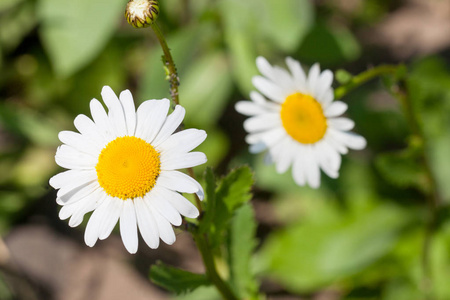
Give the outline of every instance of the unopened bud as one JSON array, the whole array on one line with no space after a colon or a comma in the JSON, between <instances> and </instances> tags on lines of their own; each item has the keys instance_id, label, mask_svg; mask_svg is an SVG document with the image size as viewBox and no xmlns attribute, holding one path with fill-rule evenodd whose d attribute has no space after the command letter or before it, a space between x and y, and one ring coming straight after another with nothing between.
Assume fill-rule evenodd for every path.
<instances>
[{"instance_id":1,"label":"unopened bud","mask_svg":"<svg viewBox=\"0 0 450 300\"><path fill-rule=\"evenodd\" d=\"M150 26L157 18L159 13L159 6L158 1L154 0L130 0L126 7L125 15L129 24L136 28L141 28Z\"/></svg>"}]
</instances>

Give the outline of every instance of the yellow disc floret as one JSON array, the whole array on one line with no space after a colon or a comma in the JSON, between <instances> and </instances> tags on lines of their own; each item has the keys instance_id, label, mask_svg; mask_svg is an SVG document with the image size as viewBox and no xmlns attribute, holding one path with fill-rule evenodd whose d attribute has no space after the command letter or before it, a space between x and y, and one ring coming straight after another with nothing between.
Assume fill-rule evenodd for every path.
<instances>
[{"instance_id":1,"label":"yellow disc floret","mask_svg":"<svg viewBox=\"0 0 450 300\"><path fill-rule=\"evenodd\" d=\"M327 121L324 115L322 107L312 96L300 93L295 93L287 97L281 108L281 118L283 126L288 134L297 141L304 144L312 144L322 139L327 129Z\"/></svg>"},{"instance_id":2,"label":"yellow disc floret","mask_svg":"<svg viewBox=\"0 0 450 300\"><path fill-rule=\"evenodd\" d=\"M132 199L143 196L153 188L160 173L160 162L159 153L150 144L139 138L132 136L119 137L107 144L100 154L96 168L98 180L100 185L108 195L119 198L124 200L129 198Z\"/></svg>"}]
</instances>

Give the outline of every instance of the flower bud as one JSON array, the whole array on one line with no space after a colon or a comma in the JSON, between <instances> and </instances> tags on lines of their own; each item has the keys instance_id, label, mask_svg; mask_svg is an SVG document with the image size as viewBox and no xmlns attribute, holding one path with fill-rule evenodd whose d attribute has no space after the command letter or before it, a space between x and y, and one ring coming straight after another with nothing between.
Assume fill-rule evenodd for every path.
<instances>
[{"instance_id":1,"label":"flower bud","mask_svg":"<svg viewBox=\"0 0 450 300\"><path fill-rule=\"evenodd\" d=\"M157 18L159 14L159 6L158 1L154 0L130 0L127 4L126 8L125 15L129 24L136 28L141 28L150 26Z\"/></svg>"}]
</instances>

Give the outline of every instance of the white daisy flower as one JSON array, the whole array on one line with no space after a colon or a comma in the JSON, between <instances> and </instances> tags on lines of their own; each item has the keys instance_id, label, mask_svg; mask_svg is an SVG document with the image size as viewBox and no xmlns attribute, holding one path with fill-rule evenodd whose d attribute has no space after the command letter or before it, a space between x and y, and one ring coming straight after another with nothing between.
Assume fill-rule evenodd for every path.
<instances>
[{"instance_id":1,"label":"white daisy flower","mask_svg":"<svg viewBox=\"0 0 450 300\"><path fill-rule=\"evenodd\" d=\"M349 149L363 149L366 145L366 141L362 136L349 132L354 126L354 122L348 118L340 117L347 109L347 105L340 101L334 101L334 95L332 87L333 74L329 69L321 72L318 64L312 65L307 77L299 62L289 57L285 59L290 72L277 66L271 66L265 58L259 56L256 61L257 66L262 75L253 77L253 84L260 92L253 91L250 95L251 101L239 101L235 107L238 112L250 117L244 123L244 129L249 133L245 139L250 146L250 152L257 153L268 149L267 157L269 161L275 162L277 173L285 173L292 164L293 177L296 183L302 186L306 184L314 188L320 187L320 169L330 177L337 178L341 162L341 154L346 154Z\"/></svg>"},{"instance_id":2,"label":"white daisy flower","mask_svg":"<svg viewBox=\"0 0 450 300\"><path fill-rule=\"evenodd\" d=\"M174 133L183 120L185 113L184 107L177 105L172 113L168 115L170 103L168 99L146 101L139 106L136 113L132 95L129 90L122 91L119 99L110 87L104 86L101 95L109 111L107 114L101 103L94 98L90 104L92 120L85 115L78 115L73 122L79 132L63 131L59 133L59 139L64 144L57 148L55 159L57 164L69 170L58 174L50 179L50 185L58 190L56 202L62 206L59 215L62 220L70 218L69 226L74 227L81 223L85 214L93 210L85 230L85 243L92 247L98 239L102 240L108 237L119 220L121 238L127 250L131 253L136 253L138 246L138 227L143 239L150 248L158 248L160 239L168 244L174 243L176 239L172 225L179 226L182 222L181 215L195 219L199 214L198 209L179 193L196 193L203 200L203 189L196 180L176 170L193 167L204 163L208 160L203 152L190 152L205 140L206 134L204 130L189 129Z\"/></svg>"}]
</instances>

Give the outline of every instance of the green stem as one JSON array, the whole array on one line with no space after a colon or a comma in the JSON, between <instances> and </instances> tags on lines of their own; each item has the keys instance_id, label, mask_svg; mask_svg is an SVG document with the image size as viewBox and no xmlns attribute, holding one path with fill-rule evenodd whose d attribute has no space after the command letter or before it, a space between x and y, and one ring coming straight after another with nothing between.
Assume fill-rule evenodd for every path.
<instances>
[{"instance_id":1,"label":"green stem","mask_svg":"<svg viewBox=\"0 0 450 300\"><path fill-rule=\"evenodd\" d=\"M335 90L335 99L340 99L352 90L370 80L376 77L387 74L395 74L401 65L381 65L374 68L370 69L355 76L346 84L340 87Z\"/></svg>"},{"instance_id":2,"label":"green stem","mask_svg":"<svg viewBox=\"0 0 450 300\"><path fill-rule=\"evenodd\" d=\"M170 50L164 37L159 27L156 22L152 22L151 26L155 33L159 41L162 48L164 54L165 66L169 71L169 75L170 91L171 97L176 106L179 104L178 93L179 80L176 68Z\"/></svg>"},{"instance_id":3,"label":"green stem","mask_svg":"<svg viewBox=\"0 0 450 300\"><path fill-rule=\"evenodd\" d=\"M175 105L179 105L179 94L178 92L179 80L176 67L171 54L170 50L166 41L159 27L156 22L152 22L151 26L155 33L159 41L163 51L164 55L164 61L165 66L169 71L169 75L170 91L171 97ZM194 198L195 196L196 205L201 214L202 210L201 201L195 193ZM187 170L190 176L195 179L195 175L192 168L188 168ZM181 126L183 127L183 123Z\"/></svg>"},{"instance_id":4,"label":"green stem","mask_svg":"<svg viewBox=\"0 0 450 300\"><path fill-rule=\"evenodd\" d=\"M224 280L220 276L217 271L213 256L211 250L211 248L208 243L206 235L201 233L193 232L193 235L198 248L202 256L203 261L206 269L206 274L211 281L216 287L224 299L229 300L238 300L238 299L230 288Z\"/></svg>"}]
</instances>

